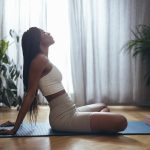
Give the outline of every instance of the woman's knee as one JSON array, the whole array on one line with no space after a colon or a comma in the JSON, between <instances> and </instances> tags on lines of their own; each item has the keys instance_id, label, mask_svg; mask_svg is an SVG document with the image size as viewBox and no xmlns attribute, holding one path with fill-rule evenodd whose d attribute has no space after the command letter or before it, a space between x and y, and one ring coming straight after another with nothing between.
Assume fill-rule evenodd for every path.
<instances>
[{"instance_id":1,"label":"woman's knee","mask_svg":"<svg viewBox=\"0 0 150 150\"><path fill-rule=\"evenodd\" d=\"M120 115L118 115L118 116L115 123L114 128L114 130L118 132L121 131L125 130L127 126L127 120L124 116Z\"/></svg>"},{"instance_id":2,"label":"woman's knee","mask_svg":"<svg viewBox=\"0 0 150 150\"><path fill-rule=\"evenodd\" d=\"M99 131L114 132L119 132L123 130L127 127L127 119L123 116L119 114L107 113L100 113L96 112L98 113L93 113L90 118L90 122L91 130L94 131Z\"/></svg>"}]
</instances>

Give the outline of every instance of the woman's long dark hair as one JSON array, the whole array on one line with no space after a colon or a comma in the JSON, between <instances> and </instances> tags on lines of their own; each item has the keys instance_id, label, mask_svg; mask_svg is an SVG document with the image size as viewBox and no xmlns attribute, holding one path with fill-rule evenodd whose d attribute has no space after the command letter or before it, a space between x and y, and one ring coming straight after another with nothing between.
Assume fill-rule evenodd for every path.
<instances>
[{"instance_id":1,"label":"woman's long dark hair","mask_svg":"<svg viewBox=\"0 0 150 150\"><path fill-rule=\"evenodd\" d=\"M23 65L23 79L24 87L24 91L26 94L28 87L28 81L30 65L32 61L40 51L40 46L41 34L40 29L36 27L33 27L31 28L25 32L24 33L22 37L22 46L24 62ZM31 105L29 110L30 116L30 120L34 119L36 122L37 118L38 110L38 105L37 90L36 92L35 97Z\"/></svg>"}]
</instances>

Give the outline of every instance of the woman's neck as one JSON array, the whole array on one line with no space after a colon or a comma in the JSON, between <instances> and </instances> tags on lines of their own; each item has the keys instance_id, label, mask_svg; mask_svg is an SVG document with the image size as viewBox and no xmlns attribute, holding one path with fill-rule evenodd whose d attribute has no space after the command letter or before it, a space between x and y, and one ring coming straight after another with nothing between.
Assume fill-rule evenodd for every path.
<instances>
[{"instance_id":1,"label":"woman's neck","mask_svg":"<svg viewBox=\"0 0 150 150\"><path fill-rule=\"evenodd\" d=\"M46 56L48 57L48 48L47 47L43 47L42 49L42 53Z\"/></svg>"},{"instance_id":2,"label":"woman's neck","mask_svg":"<svg viewBox=\"0 0 150 150\"><path fill-rule=\"evenodd\" d=\"M48 48L45 52L44 50L44 56L45 54L48 58Z\"/></svg>"}]
</instances>

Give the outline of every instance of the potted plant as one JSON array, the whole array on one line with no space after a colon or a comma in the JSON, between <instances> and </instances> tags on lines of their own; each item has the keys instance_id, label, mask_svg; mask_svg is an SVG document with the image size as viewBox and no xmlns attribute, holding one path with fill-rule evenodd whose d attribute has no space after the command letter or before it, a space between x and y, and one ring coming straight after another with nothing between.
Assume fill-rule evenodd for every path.
<instances>
[{"instance_id":1,"label":"potted plant","mask_svg":"<svg viewBox=\"0 0 150 150\"><path fill-rule=\"evenodd\" d=\"M11 106L15 106L19 105L20 107L21 101L21 97L18 95L17 90L17 84L16 86L17 79L22 78L21 75L20 71L18 67L13 61L14 60L10 60L9 56L6 53L8 49L9 43L8 41L4 40L0 40L0 103L1 103L9 107L10 108Z\"/></svg>"},{"instance_id":2,"label":"potted plant","mask_svg":"<svg viewBox=\"0 0 150 150\"><path fill-rule=\"evenodd\" d=\"M132 53L133 55L131 56L136 57L138 55L140 55L144 64L147 68L145 76L146 85L149 86L150 84L150 26L144 25L137 25L135 31L131 31L133 35L133 39L129 40L124 46L123 48L128 51Z\"/></svg>"}]
</instances>

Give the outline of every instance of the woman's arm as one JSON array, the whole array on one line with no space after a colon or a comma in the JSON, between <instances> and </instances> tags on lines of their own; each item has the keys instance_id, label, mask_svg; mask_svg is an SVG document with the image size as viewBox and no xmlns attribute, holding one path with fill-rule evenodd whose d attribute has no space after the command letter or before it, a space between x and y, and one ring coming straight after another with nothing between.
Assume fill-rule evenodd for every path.
<instances>
[{"instance_id":1,"label":"woman's arm","mask_svg":"<svg viewBox=\"0 0 150 150\"><path fill-rule=\"evenodd\" d=\"M5 129L1 130L0 129L0 134L15 134L18 130L22 122L23 121L26 114L29 109L30 106L33 101L34 97L31 95L27 94L25 97L24 95L23 102L20 109L15 123L13 123L13 127L14 126L11 130L3 130ZM3 124L0 126L5 127L5 125L6 123L6 127L9 126L9 120L8 122L4 123L4 126Z\"/></svg>"},{"instance_id":2,"label":"woman's arm","mask_svg":"<svg viewBox=\"0 0 150 150\"><path fill-rule=\"evenodd\" d=\"M32 63L30 68L29 73L28 88L27 93L24 97L22 105L18 115L15 123L14 130L17 131L21 124L32 103L35 97L36 90L38 89L38 84L41 76L44 70L46 65L45 64L45 60L44 62L43 57L36 60L32 62L34 63Z\"/></svg>"},{"instance_id":3,"label":"woman's arm","mask_svg":"<svg viewBox=\"0 0 150 150\"><path fill-rule=\"evenodd\" d=\"M16 121L14 125L14 128L10 130L0 130L0 134L15 134L18 130L21 124L24 119L25 116L29 109L32 102L33 102L34 96L33 95L35 94L30 95L32 94L28 94L24 97L23 102L19 111Z\"/></svg>"},{"instance_id":4,"label":"woman's arm","mask_svg":"<svg viewBox=\"0 0 150 150\"><path fill-rule=\"evenodd\" d=\"M40 60L35 60L31 65L29 73L29 77L28 86L27 94L24 96L23 101L23 102L19 111L14 127L12 130L0 130L0 134L15 134L19 128L21 124L24 119L24 118L28 111L34 99L36 91L38 87L38 83L42 74L44 70L46 65L45 65L44 61Z\"/></svg>"},{"instance_id":5,"label":"woman's arm","mask_svg":"<svg viewBox=\"0 0 150 150\"><path fill-rule=\"evenodd\" d=\"M30 107L34 99L34 97L35 93L31 94L33 95L29 94L26 94L28 95L24 96L23 102L21 106L21 108L18 114L15 124L13 129L15 133L17 132L21 124L24 119L24 118Z\"/></svg>"}]
</instances>

